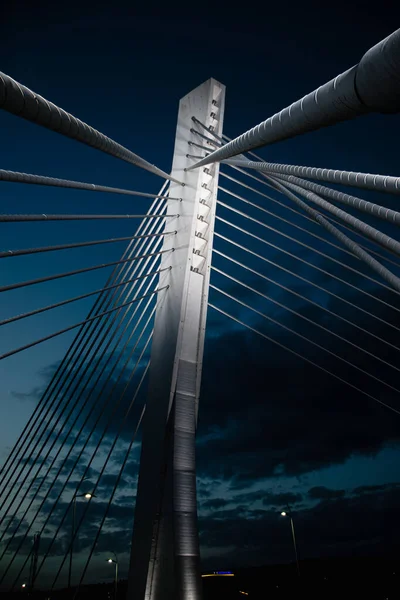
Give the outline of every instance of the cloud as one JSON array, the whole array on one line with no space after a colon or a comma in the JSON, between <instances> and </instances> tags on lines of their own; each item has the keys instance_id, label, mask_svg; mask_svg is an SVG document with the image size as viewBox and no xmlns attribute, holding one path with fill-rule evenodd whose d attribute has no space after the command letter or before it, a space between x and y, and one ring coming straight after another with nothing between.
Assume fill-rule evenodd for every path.
<instances>
[{"instance_id":1,"label":"cloud","mask_svg":"<svg viewBox=\"0 0 400 600\"><path fill-rule=\"evenodd\" d=\"M330 489L324 486L315 486L308 491L308 495L311 499L322 500L326 500L345 497L345 490L340 490Z\"/></svg>"},{"instance_id":2,"label":"cloud","mask_svg":"<svg viewBox=\"0 0 400 600\"><path fill-rule=\"evenodd\" d=\"M360 555L385 555L395 554L400 548L399 539L400 525L396 517L398 503L400 499L400 487L396 484L387 484L382 491L380 486L366 494L355 489L346 496L334 497L325 492L327 497L312 506L295 509L293 513L300 559L316 557L326 557ZM280 518L279 510L253 510L247 506L239 506L240 510L219 511L201 519L201 540L206 558L204 568L235 568L246 565L287 562L293 561L293 548L290 529L287 520Z\"/></svg>"}]
</instances>

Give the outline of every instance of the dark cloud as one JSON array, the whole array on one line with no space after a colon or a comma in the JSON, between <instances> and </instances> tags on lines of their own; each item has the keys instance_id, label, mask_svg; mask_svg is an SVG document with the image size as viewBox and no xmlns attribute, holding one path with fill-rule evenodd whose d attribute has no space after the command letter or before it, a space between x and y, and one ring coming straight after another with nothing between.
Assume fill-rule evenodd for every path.
<instances>
[{"instance_id":1,"label":"dark cloud","mask_svg":"<svg viewBox=\"0 0 400 600\"><path fill-rule=\"evenodd\" d=\"M375 494L387 492L385 491L390 490L395 490L400 489L400 483L394 483L396 484L388 483L389 484L374 485L370 485L360 486L354 489L353 492L354 495Z\"/></svg>"},{"instance_id":2,"label":"dark cloud","mask_svg":"<svg viewBox=\"0 0 400 600\"><path fill-rule=\"evenodd\" d=\"M398 503L400 499L400 488L395 484L386 486L384 491L379 490L366 494L354 492L348 496L321 499L317 505L295 510L293 514L300 558L304 559L314 557L331 557L343 555L381 555L395 553L400 549L399 537L400 526L396 517ZM290 529L287 519L281 518L278 510L253 510L241 506L239 511L219 511L214 515L201 518L201 541L208 557L205 566L215 565L217 561L220 568L231 568L245 565L286 562L293 560L293 548Z\"/></svg>"},{"instance_id":3,"label":"dark cloud","mask_svg":"<svg viewBox=\"0 0 400 600\"><path fill-rule=\"evenodd\" d=\"M268 494L264 497L262 502L266 506L279 506L284 507L288 505L292 505L301 501L302 499L302 495L297 493L293 493L287 492L288 493L272 494Z\"/></svg>"},{"instance_id":4,"label":"dark cloud","mask_svg":"<svg viewBox=\"0 0 400 600\"><path fill-rule=\"evenodd\" d=\"M224 507L229 503L226 499L220 498L215 498L213 499L207 500L202 502L201 504L201 508L207 510L217 510Z\"/></svg>"},{"instance_id":5,"label":"dark cloud","mask_svg":"<svg viewBox=\"0 0 400 600\"><path fill-rule=\"evenodd\" d=\"M338 490L330 489L324 486L315 486L308 491L308 495L311 499L318 500L325 500L338 498L342 498L345 494L345 490Z\"/></svg>"},{"instance_id":6,"label":"dark cloud","mask_svg":"<svg viewBox=\"0 0 400 600\"><path fill-rule=\"evenodd\" d=\"M350 456L358 455L373 456L388 444L399 442L400 432L396 420L390 413L356 391L275 345L226 320L227 331L208 337L204 362L204 372L212 373L212 377L203 379L199 418L198 445L198 462L200 475L229 479L233 489L241 489L246 482L278 475L297 475L332 465L344 463ZM346 380L389 404L399 402L394 393L337 361L317 350L311 350L292 336L284 340L282 336L277 339ZM335 344L334 351L349 360L355 356L344 345L321 335L317 340L325 346L330 342ZM365 354L360 363L363 369L383 378L387 374L382 369L376 370L376 363ZM338 333L360 343L357 332L330 322ZM212 300L234 315L239 311L216 296ZM255 327L272 337L277 337L259 319ZM374 342L369 341L368 351L378 352ZM397 356L386 353L394 364ZM302 313L311 315L311 309L303 309ZM215 381L222 382L216 391ZM290 324L290 314L285 322Z\"/></svg>"}]
</instances>

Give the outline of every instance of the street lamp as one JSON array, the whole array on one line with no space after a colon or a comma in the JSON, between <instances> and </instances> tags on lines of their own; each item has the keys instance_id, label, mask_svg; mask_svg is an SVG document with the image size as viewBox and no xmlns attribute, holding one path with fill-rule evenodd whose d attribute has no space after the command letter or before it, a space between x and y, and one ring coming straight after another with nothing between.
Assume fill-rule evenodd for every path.
<instances>
[{"instance_id":1,"label":"street lamp","mask_svg":"<svg viewBox=\"0 0 400 600\"><path fill-rule=\"evenodd\" d=\"M281 511L280 515L284 517L289 516L291 525L291 529L293 542L295 554L297 569L298 576L300 576L300 569L298 557L296 539L295 534L294 523L291 511L289 507L286 511Z\"/></svg>"},{"instance_id":2,"label":"street lamp","mask_svg":"<svg viewBox=\"0 0 400 600\"><path fill-rule=\"evenodd\" d=\"M83 496L86 500L90 500L91 498L96 497L94 493L85 493L79 494L75 493L71 501L72 505L72 523L71 530L70 553L69 561L68 584L68 588L71 588L72 563L73 553L73 547L75 532L76 508L76 499Z\"/></svg>"},{"instance_id":3,"label":"street lamp","mask_svg":"<svg viewBox=\"0 0 400 600\"><path fill-rule=\"evenodd\" d=\"M117 596L118 576L118 559L116 553L113 551L111 551L115 558L109 558L108 557L107 562L111 564L114 563L115 565L115 583L114 600L117 600Z\"/></svg>"}]
</instances>

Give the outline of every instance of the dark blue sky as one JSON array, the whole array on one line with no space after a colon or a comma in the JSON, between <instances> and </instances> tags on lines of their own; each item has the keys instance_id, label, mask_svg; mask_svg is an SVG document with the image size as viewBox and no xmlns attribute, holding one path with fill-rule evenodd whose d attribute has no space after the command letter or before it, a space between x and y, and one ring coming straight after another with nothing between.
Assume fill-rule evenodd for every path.
<instances>
[{"instance_id":1,"label":"dark blue sky","mask_svg":"<svg viewBox=\"0 0 400 600\"><path fill-rule=\"evenodd\" d=\"M224 132L233 138L356 63L367 49L393 31L397 15L382 1L367 13L364 4L274 6L172 10L155 6L145 15L131 9L99 4L95 13L81 4L61 10L53 4L30 5L17 2L3 9L0 31L4 49L1 70L166 171L170 170L179 98L211 76L227 85ZM398 500L399 419L259 337L211 311L208 326L198 440L200 526L204 565L214 568L293 560L288 527L278 517L282 505L291 500L298 514L299 546L301 557L383 553L386 548L397 552L394 540L395 505ZM163 180L8 114L0 113L0 168L141 190L157 193ZM398 175L399 117L373 115L269 147L259 153L270 161ZM1 363L0 417L3 422L1 456L5 457L35 405L45 382L74 337L71 333ZM143 213L149 202L120 196L1 183L2 212L87 213ZM129 235L137 225L129 221L1 225L1 249L17 248ZM0 285L119 258L123 244L88 249L2 260ZM396 385L396 374L261 298L214 274L213 283L336 353ZM377 385L249 312L212 291L212 301L253 326L395 406L400 407L398 395ZM1 318L101 287L107 275L105 270L0 295ZM215 265L399 367L399 354L274 287L215 257ZM396 332L293 278L216 240L215 247L347 318L395 343ZM0 344L2 352L85 318L91 306L90 299L3 329ZM257 242L250 242L250 248L399 326L398 313ZM126 525L132 513L137 451L132 459L114 519L100 542L100 552L119 550L124 571L130 534ZM397 306L398 297L256 226L252 231L340 277ZM81 542L84 554L102 509L102 497L93 508ZM358 262L320 242L318 248L358 268ZM375 194L375 200L395 209L398 199ZM92 578L103 573L101 552L94 560ZM305 227L308 223L281 208L277 212ZM248 198L276 211L267 200L247 191ZM241 203L222 192L220 199L242 210ZM242 226L247 225L221 208L218 214ZM220 184L242 195L244 190L221 179ZM218 224L217 231L227 236L229 228ZM278 222L266 216L266 223L276 227ZM103 481L104 503L109 489ZM289 225L281 230L295 236ZM249 245L243 235L234 238Z\"/></svg>"}]
</instances>

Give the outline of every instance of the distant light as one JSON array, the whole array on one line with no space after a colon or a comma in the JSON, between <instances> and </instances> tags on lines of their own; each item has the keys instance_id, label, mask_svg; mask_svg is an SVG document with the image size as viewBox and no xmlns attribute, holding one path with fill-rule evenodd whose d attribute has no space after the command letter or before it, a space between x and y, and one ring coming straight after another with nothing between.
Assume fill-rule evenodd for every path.
<instances>
[{"instance_id":1,"label":"distant light","mask_svg":"<svg viewBox=\"0 0 400 600\"><path fill-rule=\"evenodd\" d=\"M26 587L26 583L23 583L21 587L24 588Z\"/></svg>"},{"instance_id":2,"label":"distant light","mask_svg":"<svg viewBox=\"0 0 400 600\"><path fill-rule=\"evenodd\" d=\"M247 592L243 591L239 591L240 594L248 596L250 594Z\"/></svg>"},{"instance_id":3,"label":"distant light","mask_svg":"<svg viewBox=\"0 0 400 600\"><path fill-rule=\"evenodd\" d=\"M221 575L230 575L233 573L230 571L217 571L213 573L216 573L214 574Z\"/></svg>"},{"instance_id":4,"label":"distant light","mask_svg":"<svg viewBox=\"0 0 400 600\"><path fill-rule=\"evenodd\" d=\"M286 511L282 511L281 514L281 516L286 517L284 516L288 516L287 515Z\"/></svg>"},{"instance_id":5,"label":"distant light","mask_svg":"<svg viewBox=\"0 0 400 600\"><path fill-rule=\"evenodd\" d=\"M235 574L230 571L215 571L217 572L202 574L201 576L202 578L209 577L233 577L234 575Z\"/></svg>"},{"instance_id":6,"label":"distant light","mask_svg":"<svg viewBox=\"0 0 400 600\"><path fill-rule=\"evenodd\" d=\"M108 563L112 563L113 561L113 559L109 558L108 561Z\"/></svg>"},{"instance_id":7,"label":"distant light","mask_svg":"<svg viewBox=\"0 0 400 600\"><path fill-rule=\"evenodd\" d=\"M83 496L87 499L88 499L92 498L92 494L91 493L87 493Z\"/></svg>"}]
</instances>

